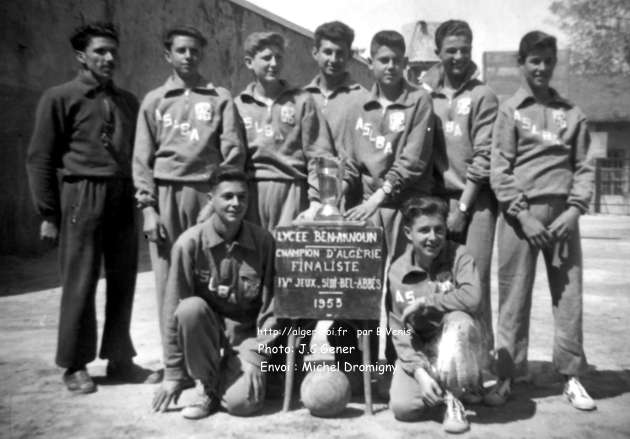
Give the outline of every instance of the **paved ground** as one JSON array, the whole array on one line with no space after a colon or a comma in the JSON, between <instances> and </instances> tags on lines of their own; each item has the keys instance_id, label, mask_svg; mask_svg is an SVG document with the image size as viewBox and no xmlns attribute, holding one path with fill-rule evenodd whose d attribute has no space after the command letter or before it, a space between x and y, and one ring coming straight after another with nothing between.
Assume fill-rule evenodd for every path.
<instances>
[{"instance_id":1,"label":"paved ground","mask_svg":"<svg viewBox=\"0 0 630 439\"><path fill-rule=\"evenodd\" d=\"M299 404L288 414L280 414L280 400L271 400L262 415L244 419L220 413L199 422L184 421L176 410L166 414L154 414L148 409L154 388L149 385L115 385L104 381L105 363L97 360L88 367L99 383L98 393L74 397L65 391L60 380L62 371L53 364L59 298L60 294L54 258L54 253L34 260L0 256L0 438L48 437L107 438L122 437L145 438L197 438L206 437L229 438L292 438L297 436L319 438L380 438L443 437L440 412L425 422L404 424L396 421L383 403L375 404L376 414L371 418L363 415L361 400L356 397L339 419L312 418ZM470 407L471 431L462 436L470 438L630 438L630 322L630 217L588 216L582 219L585 278L584 316L585 346L591 369L584 381L598 403L598 411L590 413L581 413L571 408L561 396L561 382L551 369L550 361L552 332L550 302L542 260L539 266L532 317L530 357L531 369L535 372L533 384L517 386L513 397L503 408ZM138 352L137 362L149 368L158 367L160 354L152 278L145 255L142 261L131 332ZM192 390L184 393L179 404L184 404L194 395ZM101 283L98 297L99 313L104 302Z\"/></svg>"}]
</instances>

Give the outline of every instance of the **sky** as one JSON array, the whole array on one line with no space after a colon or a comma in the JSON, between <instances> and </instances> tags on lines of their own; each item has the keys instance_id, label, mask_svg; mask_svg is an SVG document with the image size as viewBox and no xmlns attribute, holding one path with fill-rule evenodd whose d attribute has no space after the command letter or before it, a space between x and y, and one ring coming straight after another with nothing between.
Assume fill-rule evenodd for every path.
<instances>
[{"instance_id":1,"label":"sky","mask_svg":"<svg viewBox=\"0 0 630 439\"><path fill-rule=\"evenodd\" d=\"M527 31L538 29L557 35L560 48L567 45L555 22L555 18L549 11L550 0L308 0L247 0L252 3L313 32L320 23L339 19L354 29L356 34L354 47L367 48L373 34L379 30L390 29L399 31L404 24L420 20L441 22L450 18L467 20L473 29L473 59L480 66L484 50L517 50L520 39Z\"/></svg>"}]
</instances>

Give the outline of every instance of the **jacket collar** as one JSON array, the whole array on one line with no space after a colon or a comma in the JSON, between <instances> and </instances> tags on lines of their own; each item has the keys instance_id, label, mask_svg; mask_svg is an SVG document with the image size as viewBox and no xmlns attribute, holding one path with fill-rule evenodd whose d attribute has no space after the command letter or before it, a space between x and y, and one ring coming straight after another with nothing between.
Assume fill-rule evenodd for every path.
<instances>
[{"instance_id":1,"label":"jacket collar","mask_svg":"<svg viewBox=\"0 0 630 439\"><path fill-rule=\"evenodd\" d=\"M443 63L439 62L428 70L422 78L422 87L432 93L440 93L444 86L445 71L444 68ZM460 86L456 91L456 95L465 88L473 81L478 80L480 73L476 64L471 61L466 73L465 78Z\"/></svg>"},{"instance_id":2,"label":"jacket collar","mask_svg":"<svg viewBox=\"0 0 630 439\"><path fill-rule=\"evenodd\" d=\"M333 90L333 93L343 89L352 90L360 89L362 87L357 82L353 80L350 74L347 72L345 72L343 82ZM312 81L303 88L310 92L322 92L322 89L320 85L322 81L322 76L323 75L319 74L314 77Z\"/></svg>"},{"instance_id":3,"label":"jacket collar","mask_svg":"<svg viewBox=\"0 0 630 439\"><path fill-rule=\"evenodd\" d=\"M412 92L419 90L404 79L403 81L403 90L399 97L392 103L399 106L408 107L413 106L417 99L410 96ZM369 93L368 100L365 102L364 107L370 106L375 104L381 106L379 99L381 93L379 84L375 83Z\"/></svg>"},{"instance_id":4,"label":"jacket collar","mask_svg":"<svg viewBox=\"0 0 630 439\"><path fill-rule=\"evenodd\" d=\"M82 86L85 95L102 91L107 92L113 94L119 94L119 90L114 84L111 80L106 83L101 83L88 71L81 69L76 77L76 81Z\"/></svg>"},{"instance_id":5,"label":"jacket collar","mask_svg":"<svg viewBox=\"0 0 630 439\"><path fill-rule=\"evenodd\" d=\"M515 107L515 108L519 108L530 103L537 102L532 91L528 84L524 80L520 87L511 99ZM556 104L560 105L571 108L573 104L561 96L559 94L555 89L550 87L550 91L551 97L549 104Z\"/></svg>"},{"instance_id":6,"label":"jacket collar","mask_svg":"<svg viewBox=\"0 0 630 439\"><path fill-rule=\"evenodd\" d=\"M202 236L202 246L206 249L210 249L224 243L225 241L216 231L214 227L214 215L203 223ZM255 249L253 234L254 233L250 224L244 220L234 240L234 242L239 246L251 250Z\"/></svg>"},{"instance_id":7,"label":"jacket collar","mask_svg":"<svg viewBox=\"0 0 630 439\"><path fill-rule=\"evenodd\" d=\"M411 244L408 244L404 252L392 266L390 270L391 274L396 279L400 279L402 283L407 276L412 273L427 275L431 274L414 263L413 248ZM453 251L456 245L450 241L446 241L445 245L432 264L432 273L439 273L445 266L449 266Z\"/></svg>"},{"instance_id":8,"label":"jacket collar","mask_svg":"<svg viewBox=\"0 0 630 439\"><path fill-rule=\"evenodd\" d=\"M245 98L243 100L256 101L254 102L265 103L256 98L257 94L254 92L256 83L252 82L253 83L248 84L244 90L240 94L241 98ZM281 83L282 88L275 100L277 101L283 94L293 92L298 89L291 85L285 80L280 80L280 85Z\"/></svg>"},{"instance_id":9,"label":"jacket collar","mask_svg":"<svg viewBox=\"0 0 630 439\"><path fill-rule=\"evenodd\" d=\"M184 90L188 88L182 79L177 75L173 73L171 76L169 76L163 86L164 92L166 94L170 92ZM207 91L215 92L215 86L210 82L206 80L203 76L199 75L199 76L193 87L190 88L194 90Z\"/></svg>"}]
</instances>

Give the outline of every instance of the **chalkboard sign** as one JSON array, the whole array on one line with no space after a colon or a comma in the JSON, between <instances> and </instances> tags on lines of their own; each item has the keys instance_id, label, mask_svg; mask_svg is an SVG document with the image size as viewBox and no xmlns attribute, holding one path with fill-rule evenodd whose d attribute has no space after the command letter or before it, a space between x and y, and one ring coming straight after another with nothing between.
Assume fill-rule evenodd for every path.
<instances>
[{"instance_id":1,"label":"chalkboard sign","mask_svg":"<svg viewBox=\"0 0 630 439\"><path fill-rule=\"evenodd\" d=\"M376 320L380 319L380 309L383 285L384 256L382 228L351 225L299 225L276 228L276 252L275 309L277 316L285 318L346 319Z\"/></svg>"}]
</instances>

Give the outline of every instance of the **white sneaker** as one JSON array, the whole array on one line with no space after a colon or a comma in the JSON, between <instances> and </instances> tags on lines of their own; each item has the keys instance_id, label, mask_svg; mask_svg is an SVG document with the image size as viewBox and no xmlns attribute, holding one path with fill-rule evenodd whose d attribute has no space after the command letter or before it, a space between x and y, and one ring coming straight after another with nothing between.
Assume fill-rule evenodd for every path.
<instances>
[{"instance_id":1,"label":"white sneaker","mask_svg":"<svg viewBox=\"0 0 630 439\"><path fill-rule=\"evenodd\" d=\"M577 377L569 377L564 387L564 394L573 407L580 410L589 411L596 409L596 404L586 391Z\"/></svg>"},{"instance_id":2,"label":"white sneaker","mask_svg":"<svg viewBox=\"0 0 630 439\"><path fill-rule=\"evenodd\" d=\"M484 396L484 403L489 406L499 406L504 405L507 401L511 392L511 379L503 379L496 382Z\"/></svg>"},{"instance_id":3,"label":"white sneaker","mask_svg":"<svg viewBox=\"0 0 630 439\"><path fill-rule=\"evenodd\" d=\"M212 393L210 387L198 380L196 380L196 387L198 394L198 398L194 403L187 406L181 412L182 416L187 419L195 420L207 417L211 414L216 411L219 405L219 401Z\"/></svg>"},{"instance_id":4,"label":"white sneaker","mask_svg":"<svg viewBox=\"0 0 630 439\"><path fill-rule=\"evenodd\" d=\"M445 396L444 401L446 408L443 423L444 430L448 433L454 433L456 434L465 432L470 429L470 425L467 419L465 409L461 402L448 391Z\"/></svg>"}]
</instances>

